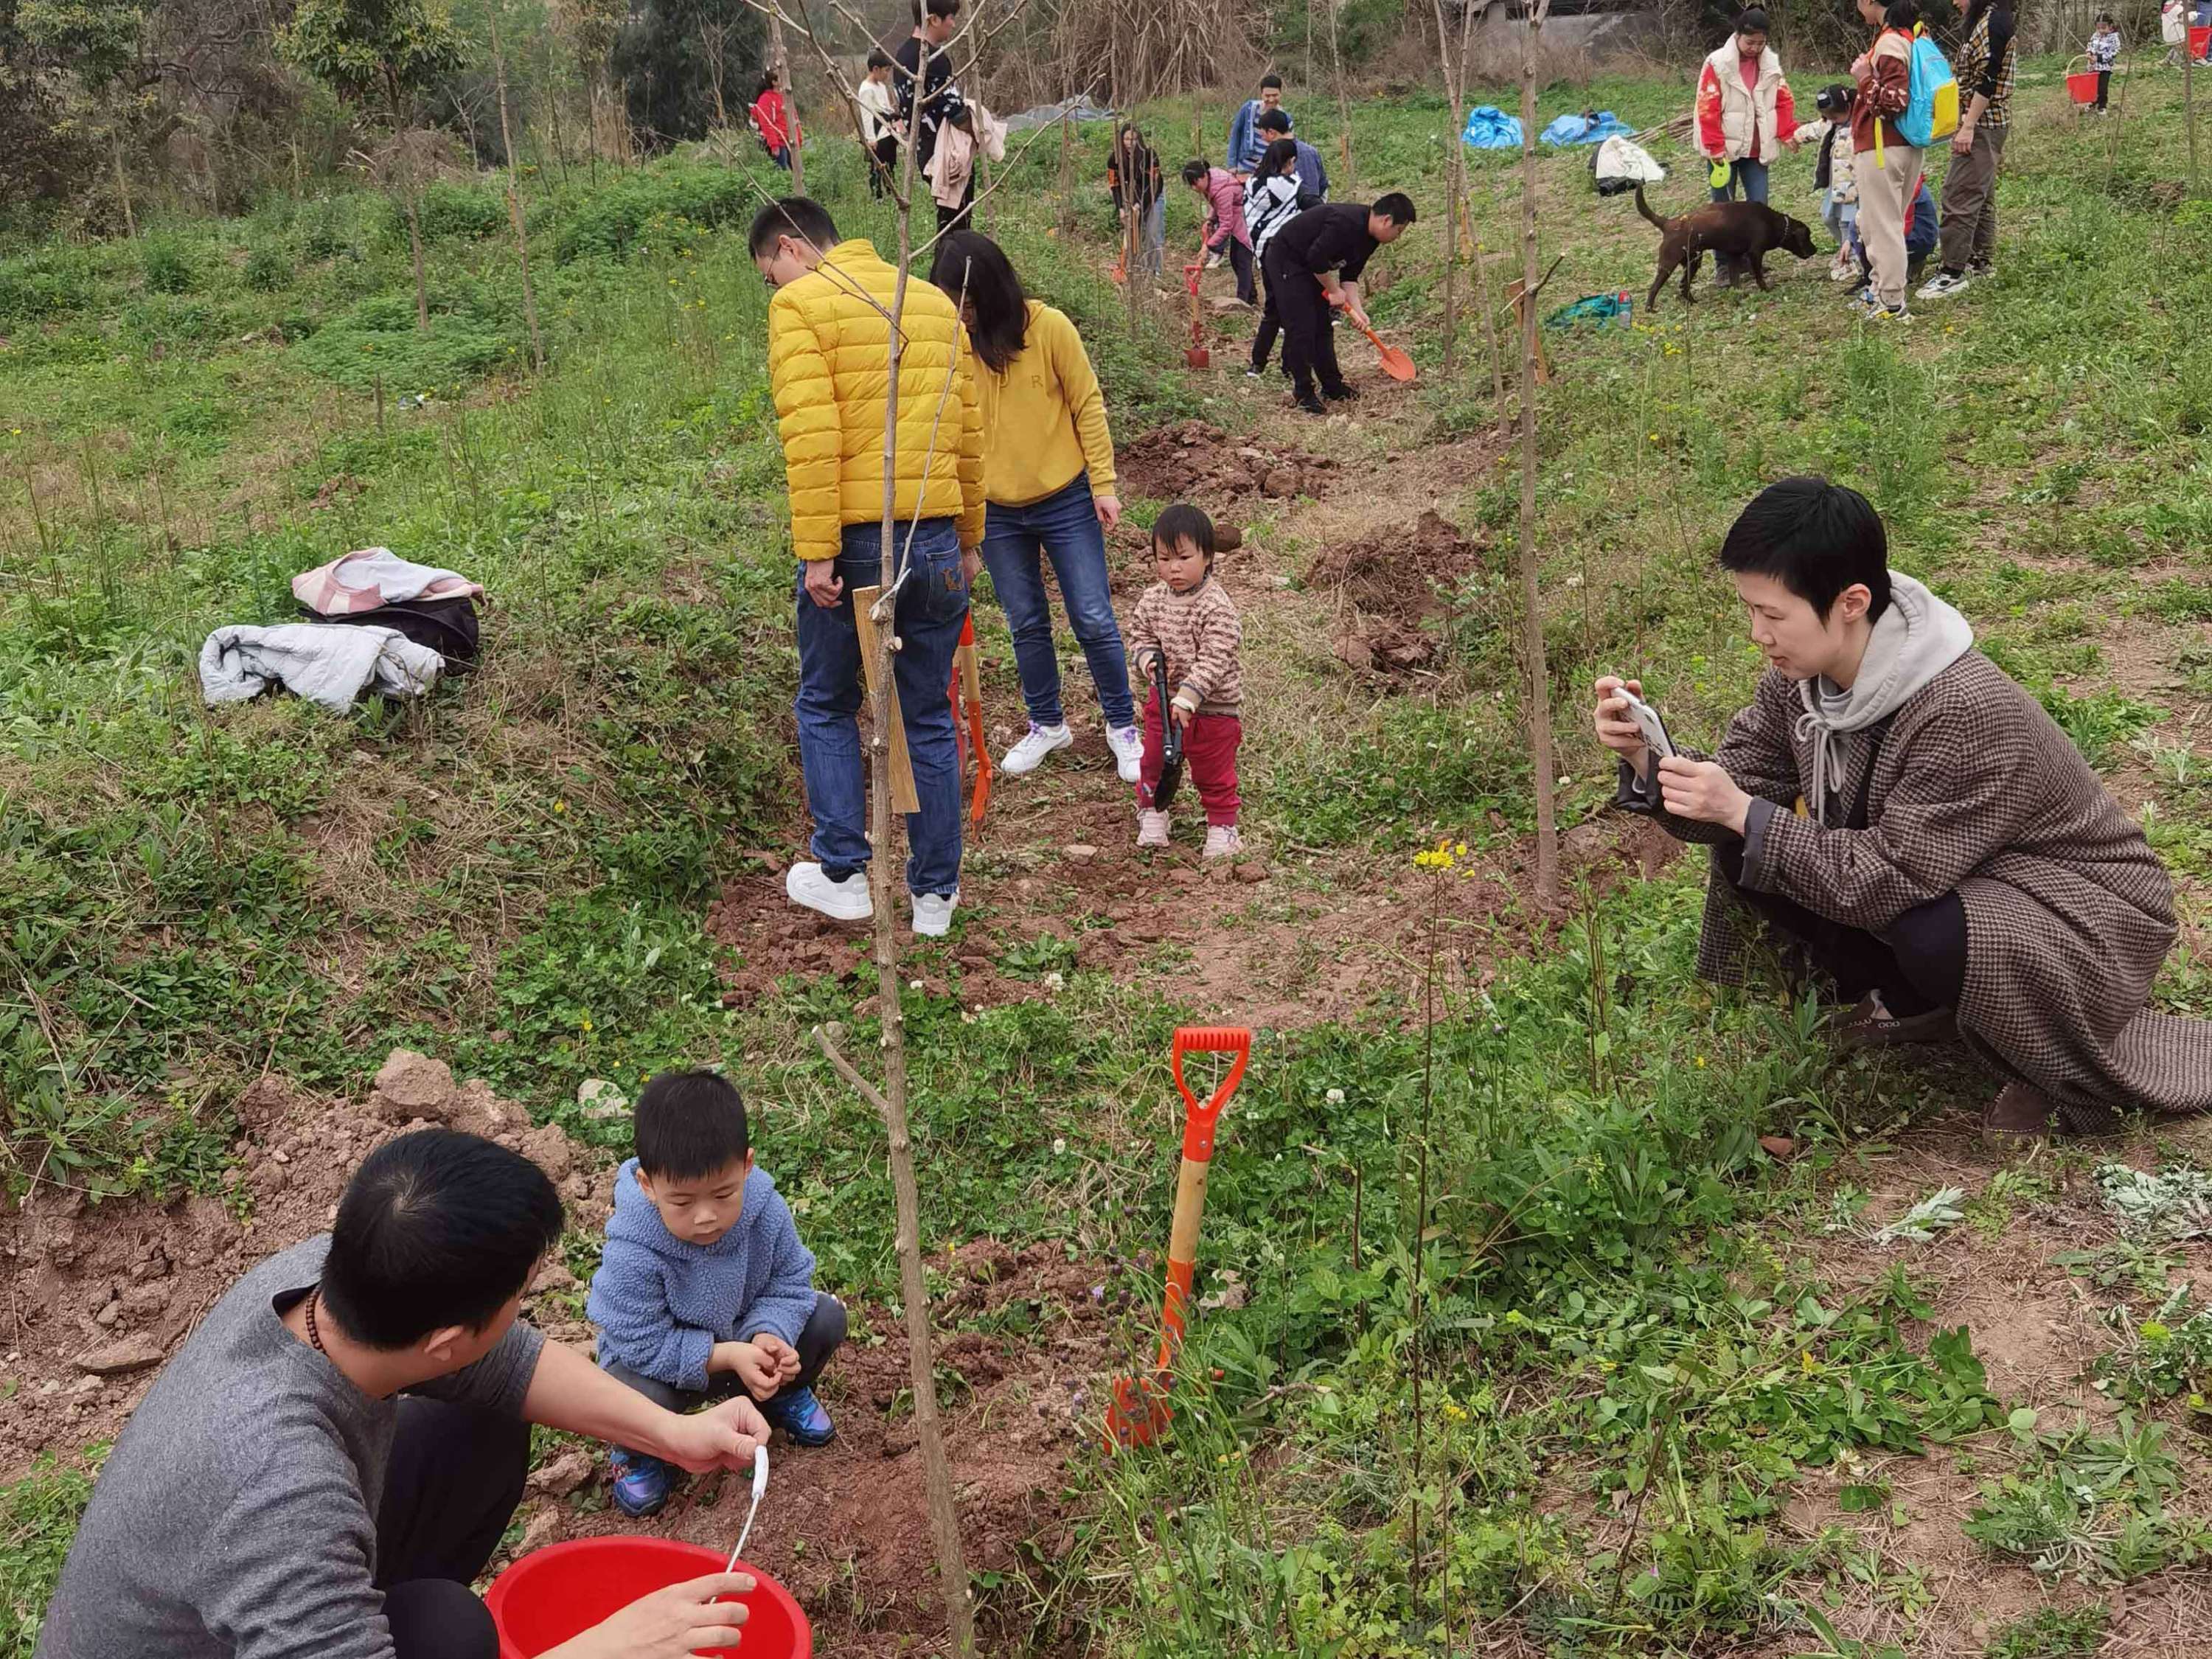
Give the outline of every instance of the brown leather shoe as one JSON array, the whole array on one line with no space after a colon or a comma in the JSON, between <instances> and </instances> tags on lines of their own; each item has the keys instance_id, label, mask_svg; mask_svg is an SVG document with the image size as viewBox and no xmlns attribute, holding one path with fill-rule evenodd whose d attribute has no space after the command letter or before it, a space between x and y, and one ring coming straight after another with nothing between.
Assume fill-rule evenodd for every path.
<instances>
[{"instance_id":1,"label":"brown leather shoe","mask_svg":"<svg viewBox=\"0 0 2212 1659\"><path fill-rule=\"evenodd\" d=\"M1879 1003L1877 993L1869 993L1850 1009L1838 1011L1832 1016L1831 1026L1838 1048L1845 1050L1917 1042L1948 1042L1956 1037L1955 1016L1950 1008L1942 1008L1903 1018L1890 1012Z\"/></svg>"},{"instance_id":2,"label":"brown leather shoe","mask_svg":"<svg viewBox=\"0 0 2212 1659\"><path fill-rule=\"evenodd\" d=\"M1981 1127L1984 1143L1995 1151L2017 1150L2062 1133L2057 1105L2041 1093L2021 1083L2008 1084L1985 1110Z\"/></svg>"}]
</instances>

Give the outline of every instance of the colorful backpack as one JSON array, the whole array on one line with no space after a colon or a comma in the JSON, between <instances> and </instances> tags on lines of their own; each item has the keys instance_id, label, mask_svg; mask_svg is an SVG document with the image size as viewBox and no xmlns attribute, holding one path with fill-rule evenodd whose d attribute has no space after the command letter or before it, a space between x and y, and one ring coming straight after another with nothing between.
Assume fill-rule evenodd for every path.
<instances>
[{"instance_id":1,"label":"colorful backpack","mask_svg":"<svg viewBox=\"0 0 2212 1659\"><path fill-rule=\"evenodd\" d=\"M1900 137L1907 143L1921 149L1954 135L1960 123L1960 100L1957 80L1951 66L1936 41L1923 30L1915 34L1910 60L1909 102L1896 123Z\"/></svg>"}]
</instances>

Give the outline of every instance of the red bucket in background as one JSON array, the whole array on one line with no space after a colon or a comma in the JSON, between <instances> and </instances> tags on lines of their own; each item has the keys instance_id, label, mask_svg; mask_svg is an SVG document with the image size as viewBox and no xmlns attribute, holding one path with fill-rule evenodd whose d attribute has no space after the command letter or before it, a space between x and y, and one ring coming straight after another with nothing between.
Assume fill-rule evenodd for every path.
<instances>
[{"instance_id":1,"label":"red bucket in background","mask_svg":"<svg viewBox=\"0 0 2212 1659\"><path fill-rule=\"evenodd\" d=\"M2191 27L2188 32L2188 52L2191 58L2201 61L2207 57L2208 44L2212 44L2212 26Z\"/></svg>"},{"instance_id":2,"label":"red bucket in background","mask_svg":"<svg viewBox=\"0 0 2212 1659\"><path fill-rule=\"evenodd\" d=\"M499 1632L501 1659L532 1659L592 1628L630 1603L659 1589L722 1571L726 1557L702 1547L656 1538L617 1534L569 1541L541 1548L512 1564L492 1583L485 1599ZM706 1652L738 1659L812 1659L811 1627L798 1603L781 1586L756 1568L739 1561L737 1570L752 1575L758 1587L741 1600L749 1610L741 1648L714 1649Z\"/></svg>"},{"instance_id":3,"label":"red bucket in background","mask_svg":"<svg viewBox=\"0 0 2212 1659\"><path fill-rule=\"evenodd\" d=\"M2098 88L2098 76L2094 71L2075 71L2065 76L2066 89L2073 103L2077 106L2087 106L2095 103Z\"/></svg>"}]
</instances>

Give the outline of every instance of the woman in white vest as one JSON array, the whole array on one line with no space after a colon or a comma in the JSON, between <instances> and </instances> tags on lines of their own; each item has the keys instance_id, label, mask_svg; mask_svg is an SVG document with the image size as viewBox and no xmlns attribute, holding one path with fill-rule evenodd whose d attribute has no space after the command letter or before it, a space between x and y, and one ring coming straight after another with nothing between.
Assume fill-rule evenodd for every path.
<instances>
[{"instance_id":1,"label":"woman in white vest","mask_svg":"<svg viewBox=\"0 0 2212 1659\"><path fill-rule=\"evenodd\" d=\"M1717 203L1735 199L1739 191L1746 201L1765 203L1768 198L1768 167L1784 146L1794 143L1797 126L1791 94L1777 55L1769 46L1767 14L1755 8L1741 13L1728 40L1706 59L1699 76L1695 115L1698 149L1711 164L1711 199ZM1721 285L1731 286L1739 274L1733 259L1719 259Z\"/></svg>"}]
</instances>

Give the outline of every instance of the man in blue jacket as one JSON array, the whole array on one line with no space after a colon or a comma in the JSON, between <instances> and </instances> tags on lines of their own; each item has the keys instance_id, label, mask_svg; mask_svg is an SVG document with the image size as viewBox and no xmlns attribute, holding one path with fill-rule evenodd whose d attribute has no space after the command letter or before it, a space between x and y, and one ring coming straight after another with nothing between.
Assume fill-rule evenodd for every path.
<instances>
[{"instance_id":1,"label":"man in blue jacket","mask_svg":"<svg viewBox=\"0 0 2212 1659\"><path fill-rule=\"evenodd\" d=\"M1264 153L1265 144L1280 137L1292 137L1297 157L1301 207L1316 205L1328 200L1329 182L1321 155L1314 146L1292 136L1292 120L1287 111L1280 109L1262 112L1256 120Z\"/></svg>"},{"instance_id":2,"label":"man in blue jacket","mask_svg":"<svg viewBox=\"0 0 2212 1659\"><path fill-rule=\"evenodd\" d=\"M1259 96L1244 103L1232 119L1226 158L1227 170L1240 177L1249 177L1259 162L1267 141L1257 130L1257 120L1263 112L1280 108L1283 85L1279 75L1268 73L1261 78Z\"/></svg>"}]
</instances>

